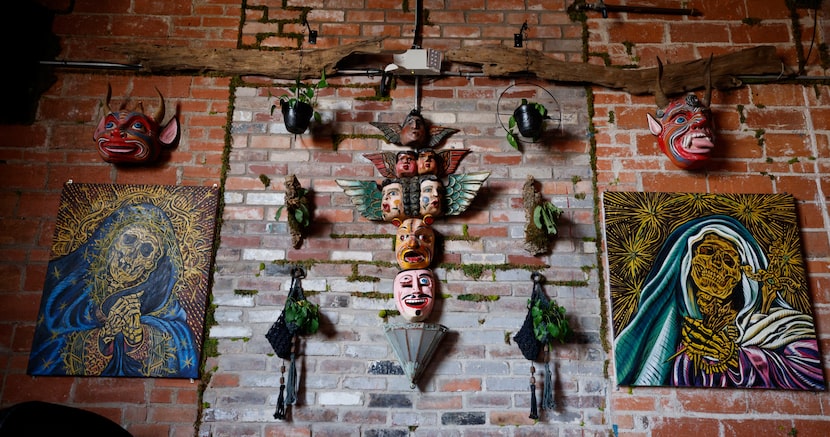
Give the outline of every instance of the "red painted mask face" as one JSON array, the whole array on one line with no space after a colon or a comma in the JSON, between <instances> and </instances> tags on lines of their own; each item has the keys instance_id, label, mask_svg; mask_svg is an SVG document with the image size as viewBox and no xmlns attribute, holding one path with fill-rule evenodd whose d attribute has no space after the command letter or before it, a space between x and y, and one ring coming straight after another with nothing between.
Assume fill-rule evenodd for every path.
<instances>
[{"instance_id":1,"label":"red painted mask face","mask_svg":"<svg viewBox=\"0 0 830 437\"><path fill-rule=\"evenodd\" d=\"M100 156L107 162L114 163L141 164L154 162L158 157L162 147L175 147L179 137L179 127L178 118L174 116L165 126L161 127L158 123L164 118L164 98L158 93L161 100L160 107L153 118L143 113L143 107L140 102L134 112L122 108L117 111L109 110L109 103L112 91L108 89L105 108L106 114L96 128L93 138L97 145Z\"/></svg>"},{"instance_id":2,"label":"red painted mask face","mask_svg":"<svg viewBox=\"0 0 830 437\"><path fill-rule=\"evenodd\" d=\"M695 169L709 159L710 154L714 147L713 132L709 108L703 105L695 95L691 94L683 98L675 99L662 111L658 111L659 120L648 113L649 127L652 133L657 136L660 149L677 167L685 169Z\"/></svg>"},{"instance_id":3,"label":"red painted mask face","mask_svg":"<svg viewBox=\"0 0 830 437\"><path fill-rule=\"evenodd\" d=\"M418 168L417 167L417 156L414 152L408 151L406 152L398 152L396 160L396 176L400 178L413 176L417 175Z\"/></svg>"},{"instance_id":4,"label":"red painted mask face","mask_svg":"<svg viewBox=\"0 0 830 437\"><path fill-rule=\"evenodd\" d=\"M424 320L431 314L434 303L434 277L432 271L427 269L415 269L413 270L405 270L398 273L394 282L394 295L397 308L403 318L410 322L419 322Z\"/></svg>"},{"instance_id":5,"label":"red painted mask face","mask_svg":"<svg viewBox=\"0 0 830 437\"><path fill-rule=\"evenodd\" d=\"M428 268L432 260L435 239L434 232L430 225L423 220L415 218L411 218L403 221L397 228L395 249L397 261L401 269L423 269Z\"/></svg>"}]
</instances>

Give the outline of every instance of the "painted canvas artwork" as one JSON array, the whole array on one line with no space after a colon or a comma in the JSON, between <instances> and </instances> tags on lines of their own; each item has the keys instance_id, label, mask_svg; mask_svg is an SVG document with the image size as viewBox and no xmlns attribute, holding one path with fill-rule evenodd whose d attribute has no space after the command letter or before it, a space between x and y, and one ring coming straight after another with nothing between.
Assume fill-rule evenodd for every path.
<instances>
[{"instance_id":1,"label":"painted canvas artwork","mask_svg":"<svg viewBox=\"0 0 830 437\"><path fill-rule=\"evenodd\" d=\"M32 375L64 375L193 378L198 377L216 222L218 187L127 185L107 185L67 183L62 192L45 283L27 371Z\"/></svg>"},{"instance_id":2,"label":"painted canvas artwork","mask_svg":"<svg viewBox=\"0 0 830 437\"><path fill-rule=\"evenodd\" d=\"M824 390L825 386L793 197L786 194L725 194L605 192L602 199L614 341L617 384L629 386L676 386Z\"/></svg>"}]
</instances>

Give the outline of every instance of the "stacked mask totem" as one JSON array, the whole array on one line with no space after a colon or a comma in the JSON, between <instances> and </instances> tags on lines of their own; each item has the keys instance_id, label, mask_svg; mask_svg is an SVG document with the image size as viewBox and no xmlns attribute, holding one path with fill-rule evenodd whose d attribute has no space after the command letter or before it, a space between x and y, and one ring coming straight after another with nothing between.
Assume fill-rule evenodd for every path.
<instances>
[{"instance_id":1,"label":"stacked mask totem","mask_svg":"<svg viewBox=\"0 0 830 437\"><path fill-rule=\"evenodd\" d=\"M435 295L435 278L431 268L434 259L436 238L432 225L437 217L460 215L467 209L490 172L454 174L461 160L470 151L465 149L435 150L439 143L458 130L439 126L428 126L418 110L412 110L402 124L370 123L382 131L388 142L407 149L397 152L386 151L363 155L371 161L385 179L381 182L367 181L337 180L361 215L370 220L391 223L397 227L395 243L395 258L400 269L394 281L394 294L397 307L402 317L409 322L420 322L426 320L432 312Z\"/></svg>"}]
</instances>

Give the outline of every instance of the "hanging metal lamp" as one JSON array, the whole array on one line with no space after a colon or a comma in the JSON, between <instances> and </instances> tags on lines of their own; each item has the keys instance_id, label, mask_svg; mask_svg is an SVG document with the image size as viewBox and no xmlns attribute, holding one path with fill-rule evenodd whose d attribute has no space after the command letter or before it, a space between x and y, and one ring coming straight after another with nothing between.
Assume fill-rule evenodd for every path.
<instances>
[{"instance_id":1,"label":"hanging metal lamp","mask_svg":"<svg viewBox=\"0 0 830 437\"><path fill-rule=\"evenodd\" d=\"M421 323L408 323L404 324L384 324L384 332L397 357L406 375L410 378L411 388L415 388L420 377L428 365L441 340L448 331L447 327L439 324Z\"/></svg>"}]
</instances>

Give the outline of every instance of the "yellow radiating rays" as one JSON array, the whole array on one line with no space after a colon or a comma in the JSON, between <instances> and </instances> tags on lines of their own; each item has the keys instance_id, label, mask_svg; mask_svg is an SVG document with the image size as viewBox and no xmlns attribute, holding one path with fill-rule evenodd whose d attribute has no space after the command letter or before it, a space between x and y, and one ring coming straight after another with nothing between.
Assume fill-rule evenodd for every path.
<instances>
[{"instance_id":1,"label":"yellow radiating rays","mask_svg":"<svg viewBox=\"0 0 830 437\"><path fill-rule=\"evenodd\" d=\"M659 244L659 240L655 238L650 239L643 236L653 236L653 234L646 232L641 234L642 228L635 232L629 232L627 228L621 224L617 224L613 226L613 233L620 237L608 241L608 257L609 265L612 270L621 272L623 277L637 277L648 270L651 266L656 252L655 249Z\"/></svg>"},{"instance_id":2,"label":"yellow radiating rays","mask_svg":"<svg viewBox=\"0 0 830 437\"><path fill-rule=\"evenodd\" d=\"M794 199L788 194L735 194L604 192L603 197L604 216L614 331L617 335L630 321L637 310L640 292L646 277L654 264L662 261L655 259L666 239L675 229L692 219L718 214L730 216L738 220L750 231L769 258L769 269L754 275L765 280L769 289L775 288L778 295L795 308L807 314L812 313L800 243Z\"/></svg>"},{"instance_id":3,"label":"yellow radiating rays","mask_svg":"<svg viewBox=\"0 0 830 437\"><path fill-rule=\"evenodd\" d=\"M752 194L741 195L737 194L725 194L720 198L721 202L715 203L713 212L731 216L743 223L761 246L767 248L785 232L787 228L795 224L796 218L792 197L784 194L776 195Z\"/></svg>"},{"instance_id":4,"label":"yellow radiating rays","mask_svg":"<svg viewBox=\"0 0 830 437\"><path fill-rule=\"evenodd\" d=\"M173 228L175 245L181 256L181 261L176 267L180 274L173 291L188 316L187 322L196 338L196 344L201 344L203 321L213 248L216 211L218 202L217 187L143 185L108 185L69 183L64 186L50 256L53 260L68 254L87 242L107 217L124 206L144 203L154 205L163 211ZM91 274L98 279L93 281L106 287L104 251L89 251L84 255L92 266L99 266ZM109 247L112 241L101 240L94 243L95 248ZM93 289L92 294L106 295L106 290ZM49 274L58 275L67 273L54 271ZM173 257L177 264L180 257Z\"/></svg>"},{"instance_id":5,"label":"yellow radiating rays","mask_svg":"<svg viewBox=\"0 0 830 437\"><path fill-rule=\"evenodd\" d=\"M622 278L618 276L611 276L611 298L614 305L614 313L613 326L614 332L618 332L629 323L634 314L637 313L639 296L643 285L643 281L635 283L626 283L627 278Z\"/></svg>"}]
</instances>

